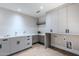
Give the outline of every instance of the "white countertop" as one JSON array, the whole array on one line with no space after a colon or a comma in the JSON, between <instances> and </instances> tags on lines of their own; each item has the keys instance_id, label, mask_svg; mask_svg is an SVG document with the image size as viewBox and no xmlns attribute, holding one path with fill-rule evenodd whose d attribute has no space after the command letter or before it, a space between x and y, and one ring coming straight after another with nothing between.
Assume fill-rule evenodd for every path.
<instances>
[{"instance_id":1,"label":"white countertop","mask_svg":"<svg viewBox=\"0 0 79 59\"><path fill-rule=\"evenodd\" d=\"M0 36L0 39L4 39L13 38L20 37L31 36L36 34L31 34L33 35L21 35L17 36L19 35L13 36Z\"/></svg>"}]
</instances>

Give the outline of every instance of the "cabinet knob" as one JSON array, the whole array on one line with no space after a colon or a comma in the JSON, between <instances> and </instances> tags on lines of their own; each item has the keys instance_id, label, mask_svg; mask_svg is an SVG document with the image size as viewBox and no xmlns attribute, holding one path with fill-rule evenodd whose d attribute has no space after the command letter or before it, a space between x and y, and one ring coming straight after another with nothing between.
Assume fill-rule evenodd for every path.
<instances>
[{"instance_id":1,"label":"cabinet knob","mask_svg":"<svg viewBox=\"0 0 79 59\"><path fill-rule=\"evenodd\" d=\"M3 41L8 41L8 39L3 39Z\"/></svg>"},{"instance_id":2,"label":"cabinet knob","mask_svg":"<svg viewBox=\"0 0 79 59\"><path fill-rule=\"evenodd\" d=\"M17 44L20 44L20 41L17 41Z\"/></svg>"}]
</instances>

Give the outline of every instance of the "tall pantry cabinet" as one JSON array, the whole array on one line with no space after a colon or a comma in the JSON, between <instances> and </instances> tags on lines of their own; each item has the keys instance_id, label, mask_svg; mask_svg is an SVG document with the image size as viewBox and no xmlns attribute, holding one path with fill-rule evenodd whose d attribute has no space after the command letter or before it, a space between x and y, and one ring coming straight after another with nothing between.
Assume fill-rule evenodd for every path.
<instances>
[{"instance_id":1,"label":"tall pantry cabinet","mask_svg":"<svg viewBox=\"0 0 79 59\"><path fill-rule=\"evenodd\" d=\"M79 4L71 4L73 5L69 5L68 8L68 21L69 33L69 40L71 41L72 45L72 49L76 50L78 55L79 53L79 45L78 47L79 43Z\"/></svg>"},{"instance_id":2,"label":"tall pantry cabinet","mask_svg":"<svg viewBox=\"0 0 79 59\"><path fill-rule=\"evenodd\" d=\"M68 24L67 13L67 7L64 7L57 9L56 13L57 11L57 30L56 28L57 32L58 33L52 33L51 40L51 44L53 47L53 45L60 48L66 48L66 41L68 40L67 37L68 33L66 33L68 28ZM52 18L51 20L53 20ZM53 16L53 15L52 14L52 16ZM53 25L53 22L52 23ZM52 27L53 27L53 26L52 25ZM67 34L67 35L66 36L66 34Z\"/></svg>"},{"instance_id":3,"label":"tall pantry cabinet","mask_svg":"<svg viewBox=\"0 0 79 59\"><path fill-rule=\"evenodd\" d=\"M58 16L56 17L58 17L57 22L58 20L57 25L58 23L57 27L58 28L54 30L57 30L57 33L52 33L51 40L51 46L54 46L68 51L79 55L79 45L78 47L79 43L79 27L78 29L79 25L79 4L71 4L64 7L60 8L57 9L58 14L57 12ZM53 18L50 20L55 20ZM52 25L54 22L51 22ZM54 16L53 13L52 16ZM54 28L53 25L52 28Z\"/></svg>"}]
</instances>

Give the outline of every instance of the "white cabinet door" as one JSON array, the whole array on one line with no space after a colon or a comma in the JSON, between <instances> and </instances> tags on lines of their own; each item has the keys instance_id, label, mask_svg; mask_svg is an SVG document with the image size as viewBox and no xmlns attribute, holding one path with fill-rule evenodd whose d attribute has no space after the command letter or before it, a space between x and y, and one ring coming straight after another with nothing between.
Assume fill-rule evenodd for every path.
<instances>
[{"instance_id":1,"label":"white cabinet door","mask_svg":"<svg viewBox=\"0 0 79 59\"><path fill-rule=\"evenodd\" d=\"M10 45L11 43L10 47L11 45L10 49L11 53L14 53L18 51L18 47L17 40L18 42L17 38L10 38Z\"/></svg>"},{"instance_id":2,"label":"white cabinet door","mask_svg":"<svg viewBox=\"0 0 79 59\"><path fill-rule=\"evenodd\" d=\"M52 20L51 22L53 23L51 24L53 33L58 33L58 10L55 10L53 13L52 17L51 21Z\"/></svg>"},{"instance_id":3,"label":"white cabinet door","mask_svg":"<svg viewBox=\"0 0 79 59\"><path fill-rule=\"evenodd\" d=\"M27 44L26 46L27 42L26 40L28 39L25 37L19 37L20 44L18 46L19 48L17 49L22 50L26 48L27 48Z\"/></svg>"},{"instance_id":4,"label":"white cabinet door","mask_svg":"<svg viewBox=\"0 0 79 59\"><path fill-rule=\"evenodd\" d=\"M66 27L68 27L67 16L67 7L65 7L58 10L59 17L57 18L59 18L58 21L58 33L61 34L65 34L65 30L69 28Z\"/></svg>"},{"instance_id":5,"label":"white cabinet door","mask_svg":"<svg viewBox=\"0 0 79 59\"><path fill-rule=\"evenodd\" d=\"M25 43L25 38L23 37L14 37L16 38L11 38L11 52L14 53L22 50L25 49L25 48L26 44L25 46L26 41Z\"/></svg>"},{"instance_id":6,"label":"white cabinet door","mask_svg":"<svg viewBox=\"0 0 79 59\"><path fill-rule=\"evenodd\" d=\"M51 14L47 14L46 19L46 32L50 32L51 27L52 23L52 21L51 23L52 18Z\"/></svg>"},{"instance_id":7,"label":"white cabinet door","mask_svg":"<svg viewBox=\"0 0 79 59\"><path fill-rule=\"evenodd\" d=\"M68 40L66 41L71 42L71 49L79 51L79 45L78 47L79 43L79 35L69 35L67 36Z\"/></svg>"},{"instance_id":8,"label":"white cabinet door","mask_svg":"<svg viewBox=\"0 0 79 59\"><path fill-rule=\"evenodd\" d=\"M68 25L70 32L69 34L79 34L79 4L73 4L69 6L68 9Z\"/></svg>"},{"instance_id":9,"label":"white cabinet door","mask_svg":"<svg viewBox=\"0 0 79 59\"><path fill-rule=\"evenodd\" d=\"M47 15L46 20L46 26L47 32L51 32L51 28L53 33L57 33L58 27L58 10L55 10L53 11Z\"/></svg>"},{"instance_id":10,"label":"white cabinet door","mask_svg":"<svg viewBox=\"0 0 79 59\"><path fill-rule=\"evenodd\" d=\"M0 42L0 55L9 55L10 53L10 49L9 40L7 39L1 39Z\"/></svg>"}]
</instances>

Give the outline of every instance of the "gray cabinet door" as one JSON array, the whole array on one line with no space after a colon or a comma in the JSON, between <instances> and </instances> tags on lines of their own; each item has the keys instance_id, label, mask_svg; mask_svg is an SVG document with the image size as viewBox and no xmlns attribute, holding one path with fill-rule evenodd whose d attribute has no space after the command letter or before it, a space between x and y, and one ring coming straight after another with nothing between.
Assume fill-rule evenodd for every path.
<instances>
[{"instance_id":1,"label":"gray cabinet door","mask_svg":"<svg viewBox=\"0 0 79 59\"><path fill-rule=\"evenodd\" d=\"M67 7L64 7L58 10L58 33L61 34L65 34L65 30L68 29L68 25L67 12Z\"/></svg>"},{"instance_id":2,"label":"gray cabinet door","mask_svg":"<svg viewBox=\"0 0 79 59\"><path fill-rule=\"evenodd\" d=\"M79 45L78 47L79 43L79 35L69 35L69 40L67 41L71 42L71 46L73 50L75 50L79 51Z\"/></svg>"},{"instance_id":3,"label":"gray cabinet door","mask_svg":"<svg viewBox=\"0 0 79 59\"><path fill-rule=\"evenodd\" d=\"M69 30L70 33L68 34L79 35L79 4L73 4L69 6L68 7L68 25L70 32Z\"/></svg>"},{"instance_id":4,"label":"gray cabinet door","mask_svg":"<svg viewBox=\"0 0 79 59\"><path fill-rule=\"evenodd\" d=\"M0 55L9 55L10 53L10 47L9 40L7 39L0 39Z\"/></svg>"},{"instance_id":5,"label":"gray cabinet door","mask_svg":"<svg viewBox=\"0 0 79 59\"><path fill-rule=\"evenodd\" d=\"M63 47L67 46L65 44L65 36L62 34L52 34L51 37L51 45L62 47Z\"/></svg>"}]
</instances>

